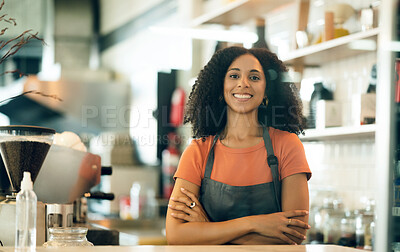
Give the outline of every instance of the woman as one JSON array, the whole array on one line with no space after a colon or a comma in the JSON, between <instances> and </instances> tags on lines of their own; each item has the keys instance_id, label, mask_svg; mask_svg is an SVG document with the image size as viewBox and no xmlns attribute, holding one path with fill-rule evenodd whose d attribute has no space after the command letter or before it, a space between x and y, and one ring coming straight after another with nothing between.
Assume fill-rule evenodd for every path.
<instances>
[{"instance_id":1,"label":"woman","mask_svg":"<svg viewBox=\"0 0 400 252\"><path fill-rule=\"evenodd\" d=\"M302 107L293 84L282 82L282 74L287 70L276 55L264 49L247 49L240 47L230 47L217 52L200 73L190 95L185 116L185 123L191 123L194 139L182 155L175 177L176 181L169 204L166 220L167 241L172 244L300 244L305 238L306 230L310 227L307 223L309 202L307 181L311 175L305 156L303 147L297 135L303 132Z\"/></svg>"}]
</instances>

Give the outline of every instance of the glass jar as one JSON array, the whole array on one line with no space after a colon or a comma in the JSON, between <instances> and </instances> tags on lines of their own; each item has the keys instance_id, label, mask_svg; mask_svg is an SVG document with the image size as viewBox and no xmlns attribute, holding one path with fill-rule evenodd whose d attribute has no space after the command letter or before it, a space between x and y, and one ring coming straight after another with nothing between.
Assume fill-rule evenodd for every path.
<instances>
[{"instance_id":1,"label":"glass jar","mask_svg":"<svg viewBox=\"0 0 400 252\"><path fill-rule=\"evenodd\" d=\"M88 229L84 227L58 227L56 228L49 228L49 237L48 241L43 244L43 247L63 247L78 246L82 247L85 246L95 246L87 240L86 236Z\"/></svg>"},{"instance_id":2,"label":"glass jar","mask_svg":"<svg viewBox=\"0 0 400 252\"><path fill-rule=\"evenodd\" d=\"M373 212L369 211L359 211L361 212L357 215L356 222L356 241L357 245L356 248L362 249L371 250L372 248L373 230L371 232L371 225L374 221L374 216Z\"/></svg>"},{"instance_id":3,"label":"glass jar","mask_svg":"<svg viewBox=\"0 0 400 252\"><path fill-rule=\"evenodd\" d=\"M337 244L342 246L355 247L356 245L356 215L354 212L350 211L346 211L345 215L341 220L341 231L340 238Z\"/></svg>"},{"instance_id":4,"label":"glass jar","mask_svg":"<svg viewBox=\"0 0 400 252\"><path fill-rule=\"evenodd\" d=\"M323 232L323 243L328 244L336 244L340 238L341 230L341 220L344 215L343 204L341 199L325 198L323 207L320 211L321 217L321 225Z\"/></svg>"}]
</instances>

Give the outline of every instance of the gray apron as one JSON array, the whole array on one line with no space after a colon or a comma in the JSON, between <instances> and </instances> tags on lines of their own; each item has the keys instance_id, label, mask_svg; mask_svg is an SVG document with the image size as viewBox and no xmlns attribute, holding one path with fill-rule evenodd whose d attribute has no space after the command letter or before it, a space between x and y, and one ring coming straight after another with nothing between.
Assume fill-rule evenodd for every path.
<instances>
[{"instance_id":1,"label":"gray apron","mask_svg":"<svg viewBox=\"0 0 400 252\"><path fill-rule=\"evenodd\" d=\"M273 152L272 143L269 135L268 128L264 127L263 137L268 156L267 161L271 169L273 181L268 183L259 184L247 186L233 186L210 179L214 162L214 150L215 144L219 137L219 133L215 137L213 143L209 152L204 175L201 185L199 199L208 216L210 221L217 222L253 215L267 214L281 211L281 183L279 180L278 165L278 161Z\"/></svg>"}]
</instances>

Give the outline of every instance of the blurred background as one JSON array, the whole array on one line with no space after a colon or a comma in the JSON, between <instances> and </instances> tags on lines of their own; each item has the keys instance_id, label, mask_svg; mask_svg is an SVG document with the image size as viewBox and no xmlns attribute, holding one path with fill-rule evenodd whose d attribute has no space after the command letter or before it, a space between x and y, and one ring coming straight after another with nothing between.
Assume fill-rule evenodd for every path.
<instances>
[{"instance_id":1,"label":"blurred background","mask_svg":"<svg viewBox=\"0 0 400 252\"><path fill-rule=\"evenodd\" d=\"M361 242L361 236L371 236L374 226L375 202L377 197L375 123L378 50L377 42L383 33L378 21L382 1L370 0L288 0L282 1L240 0L34 0L5 1L1 12L16 19L17 25L3 24L9 28L2 36L3 40L11 39L30 29L46 42L32 40L0 65L0 72L19 71L0 75L0 100L18 95L25 91L34 90L59 97L62 101L35 94L30 94L0 104L0 125L34 125L52 128L58 132L71 131L78 135L88 151L101 156L103 166L113 166L113 176L102 177L97 189L106 192L113 192L116 197L113 201L91 201L90 208L94 219L103 217L123 220L140 219L132 210L132 199L145 189L149 204L147 218L164 218L167 201L173 186L173 177L181 153L191 140L190 125L182 125L183 109L197 75L216 50L231 45L249 47L265 47L275 53L290 68L286 78L299 88L308 128L305 135L301 136L313 176L309 182L311 203L310 224L315 228L309 232L308 243L332 243L368 249L372 248L371 239Z\"/></svg>"}]
</instances>

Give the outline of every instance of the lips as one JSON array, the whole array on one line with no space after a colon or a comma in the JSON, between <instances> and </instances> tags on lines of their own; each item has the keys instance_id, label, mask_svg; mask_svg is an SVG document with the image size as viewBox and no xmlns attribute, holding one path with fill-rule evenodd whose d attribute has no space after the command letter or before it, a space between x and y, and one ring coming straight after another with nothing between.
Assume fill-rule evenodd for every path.
<instances>
[{"instance_id":1,"label":"lips","mask_svg":"<svg viewBox=\"0 0 400 252\"><path fill-rule=\"evenodd\" d=\"M234 93L233 96L238 99L249 99L253 97L253 95L245 93L241 94L237 93Z\"/></svg>"}]
</instances>

